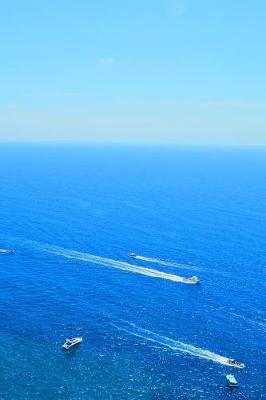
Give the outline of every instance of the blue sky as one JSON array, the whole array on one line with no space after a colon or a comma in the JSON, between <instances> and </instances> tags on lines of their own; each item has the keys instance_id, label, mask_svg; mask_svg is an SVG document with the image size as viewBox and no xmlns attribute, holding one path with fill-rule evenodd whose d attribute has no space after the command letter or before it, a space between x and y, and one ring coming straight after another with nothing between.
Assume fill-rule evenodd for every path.
<instances>
[{"instance_id":1,"label":"blue sky","mask_svg":"<svg viewBox=\"0 0 266 400\"><path fill-rule=\"evenodd\" d=\"M266 2L262 0L152 0L133 1L111 0L100 0L93 2L86 0L48 0L44 1L14 0L1 3L0 26L0 140L66 140L70 141L205 144L266 144Z\"/></svg>"}]
</instances>

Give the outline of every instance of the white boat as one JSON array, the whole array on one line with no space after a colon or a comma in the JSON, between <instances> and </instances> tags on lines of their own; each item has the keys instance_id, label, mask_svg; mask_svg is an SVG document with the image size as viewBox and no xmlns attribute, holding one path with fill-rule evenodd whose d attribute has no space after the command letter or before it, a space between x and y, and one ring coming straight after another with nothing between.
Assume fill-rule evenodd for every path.
<instances>
[{"instance_id":1,"label":"white boat","mask_svg":"<svg viewBox=\"0 0 266 400\"><path fill-rule=\"evenodd\" d=\"M0 248L0 254L12 254L13 252L13 250L9 249Z\"/></svg>"},{"instance_id":2,"label":"white boat","mask_svg":"<svg viewBox=\"0 0 266 400\"><path fill-rule=\"evenodd\" d=\"M137 254L133 252L129 253L128 252L128 256L134 258L136 258Z\"/></svg>"},{"instance_id":3,"label":"white boat","mask_svg":"<svg viewBox=\"0 0 266 400\"><path fill-rule=\"evenodd\" d=\"M244 368L245 366L245 364L238 361L234 359L230 358L228 358L228 365L236 368Z\"/></svg>"},{"instance_id":4,"label":"white boat","mask_svg":"<svg viewBox=\"0 0 266 400\"><path fill-rule=\"evenodd\" d=\"M226 379L230 387L236 387L238 384L236 379L234 375L230 374L228 374L227 376L226 374Z\"/></svg>"},{"instance_id":5,"label":"white boat","mask_svg":"<svg viewBox=\"0 0 266 400\"><path fill-rule=\"evenodd\" d=\"M186 283L195 284L201 283L200 282L200 281L198 277L197 276L193 276L189 278L184 278Z\"/></svg>"},{"instance_id":6,"label":"white boat","mask_svg":"<svg viewBox=\"0 0 266 400\"><path fill-rule=\"evenodd\" d=\"M82 341L83 340L82 337L75 337L77 338L68 339L67 338L65 342L62 346L63 348L67 350L76 345L80 344Z\"/></svg>"}]
</instances>

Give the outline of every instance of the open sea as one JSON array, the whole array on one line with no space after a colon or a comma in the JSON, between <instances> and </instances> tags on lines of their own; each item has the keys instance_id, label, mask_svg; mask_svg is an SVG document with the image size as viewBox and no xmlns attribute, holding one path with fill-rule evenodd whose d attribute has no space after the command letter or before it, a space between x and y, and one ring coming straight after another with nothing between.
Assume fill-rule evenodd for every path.
<instances>
[{"instance_id":1,"label":"open sea","mask_svg":"<svg viewBox=\"0 0 266 400\"><path fill-rule=\"evenodd\" d=\"M196 400L229 399L254 400L265 399L266 336L265 279L266 251L266 148L217 148L72 145L0 144L0 247L15 250L11 255L0 254L0 400L136 400ZM83 344L69 351L61 349L65 338L83 336ZM224 375L234 373L239 385L237 389L229 390ZM239 369L226 365L226 356L245 363L245 368ZM201 280L199 285L188 284L184 278L195 275ZM129 252L136 252L137 258L128 257Z\"/></svg>"}]
</instances>

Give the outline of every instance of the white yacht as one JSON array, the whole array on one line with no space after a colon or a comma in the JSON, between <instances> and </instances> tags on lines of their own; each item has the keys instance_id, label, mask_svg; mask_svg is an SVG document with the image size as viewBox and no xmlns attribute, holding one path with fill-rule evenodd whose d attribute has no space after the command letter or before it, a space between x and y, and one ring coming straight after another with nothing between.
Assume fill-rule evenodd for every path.
<instances>
[{"instance_id":1,"label":"white yacht","mask_svg":"<svg viewBox=\"0 0 266 400\"><path fill-rule=\"evenodd\" d=\"M184 278L186 283L195 284L201 283L200 282L200 281L198 277L197 276L193 276L189 278Z\"/></svg>"},{"instance_id":2,"label":"white yacht","mask_svg":"<svg viewBox=\"0 0 266 400\"><path fill-rule=\"evenodd\" d=\"M10 249L0 248L0 254L13 254L13 250Z\"/></svg>"},{"instance_id":3,"label":"white yacht","mask_svg":"<svg viewBox=\"0 0 266 400\"><path fill-rule=\"evenodd\" d=\"M226 375L226 379L227 381L229 386L232 387L236 387L238 384L236 379L234 375L230 374L227 374L229 375Z\"/></svg>"},{"instance_id":4,"label":"white yacht","mask_svg":"<svg viewBox=\"0 0 266 400\"><path fill-rule=\"evenodd\" d=\"M62 346L63 348L67 350L76 345L80 344L82 341L83 340L82 337L75 337L77 338L68 339L67 338L65 342Z\"/></svg>"},{"instance_id":5,"label":"white yacht","mask_svg":"<svg viewBox=\"0 0 266 400\"><path fill-rule=\"evenodd\" d=\"M234 359L230 358L228 358L228 362L227 360L229 366L235 367L238 368L244 368L245 366L245 364L238 361Z\"/></svg>"},{"instance_id":6,"label":"white yacht","mask_svg":"<svg viewBox=\"0 0 266 400\"><path fill-rule=\"evenodd\" d=\"M129 253L128 252L128 256L134 258L136 258L137 254L133 252Z\"/></svg>"}]
</instances>

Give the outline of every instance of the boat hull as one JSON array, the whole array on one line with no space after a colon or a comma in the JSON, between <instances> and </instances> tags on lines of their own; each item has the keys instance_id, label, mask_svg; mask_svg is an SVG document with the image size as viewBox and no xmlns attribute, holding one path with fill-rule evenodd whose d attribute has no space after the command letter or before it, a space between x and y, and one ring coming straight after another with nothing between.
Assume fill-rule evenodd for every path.
<instances>
[{"instance_id":1,"label":"boat hull","mask_svg":"<svg viewBox=\"0 0 266 400\"><path fill-rule=\"evenodd\" d=\"M72 338L74 339L70 339L66 340L66 342L61 346L66 350L68 350L73 347L78 345L82 342L82 338Z\"/></svg>"}]
</instances>

